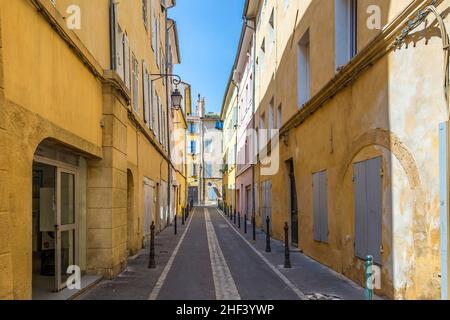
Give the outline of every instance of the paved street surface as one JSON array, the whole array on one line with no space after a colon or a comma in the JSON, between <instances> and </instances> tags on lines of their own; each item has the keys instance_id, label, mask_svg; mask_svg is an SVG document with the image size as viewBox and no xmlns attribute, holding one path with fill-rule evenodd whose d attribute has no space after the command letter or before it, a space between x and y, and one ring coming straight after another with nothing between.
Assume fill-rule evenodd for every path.
<instances>
[{"instance_id":1,"label":"paved street surface","mask_svg":"<svg viewBox=\"0 0 450 320\"><path fill-rule=\"evenodd\" d=\"M364 299L364 290L356 284L298 252L291 252L292 269L284 269L282 265L284 261L284 247L279 241L271 240L272 253L265 253L265 234L258 230L256 242L252 241L251 226L248 227L248 234L244 234L243 221L240 230L217 209L212 207L207 208L197 207L184 227L179 220L178 234L174 236L173 225L157 235L155 244L157 269L148 269L148 249L141 251L136 257L130 258L127 269L114 280L103 282L79 298L96 300L111 299L116 300L141 299L162 300L290 300L313 299Z\"/></svg>"}]
</instances>

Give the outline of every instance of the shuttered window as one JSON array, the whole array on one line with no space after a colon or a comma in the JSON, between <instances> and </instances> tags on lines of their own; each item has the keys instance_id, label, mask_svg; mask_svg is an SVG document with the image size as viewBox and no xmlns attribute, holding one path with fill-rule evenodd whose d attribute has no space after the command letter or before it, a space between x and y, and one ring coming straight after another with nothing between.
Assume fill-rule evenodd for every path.
<instances>
[{"instance_id":1,"label":"shuttered window","mask_svg":"<svg viewBox=\"0 0 450 320\"><path fill-rule=\"evenodd\" d=\"M148 120L147 124L150 129L153 130L153 87L151 78L150 74L147 75L148 99Z\"/></svg>"},{"instance_id":2,"label":"shuttered window","mask_svg":"<svg viewBox=\"0 0 450 320\"><path fill-rule=\"evenodd\" d=\"M327 171L323 171L313 174L313 228L314 240L325 243L329 242L328 241L328 210L327 187Z\"/></svg>"},{"instance_id":3,"label":"shuttered window","mask_svg":"<svg viewBox=\"0 0 450 320\"><path fill-rule=\"evenodd\" d=\"M148 28L148 6L147 2L148 0L142 0L142 8L143 20L146 31ZM151 1L153 0L150 0Z\"/></svg>"},{"instance_id":4,"label":"shuttered window","mask_svg":"<svg viewBox=\"0 0 450 320\"><path fill-rule=\"evenodd\" d=\"M152 102L151 107L152 115L152 124L151 128L153 131L156 136L157 134L157 121L158 117L157 100L157 96L156 89L154 85L152 85Z\"/></svg>"},{"instance_id":5,"label":"shuttered window","mask_svg":"<svg viewBox=\"0 0 450 320\"><path fill-rule=\"evenodd\" d=\"M124 33L123 40L123 45L124 55L123 53L124 59L124 70L125 84L128 89L131 89L130 69L130 50L128 36Z\"/></svg>"},{"instance_id":6,"label":"shuttered window","mask_svg":"<svg viewBox=\"0 0 450 320\"><path fill-rule=\"evenodd\" d=\"M382 198L381 194L382 190L382 157L373 159L354 164L353 172L354 190L355 214L355 256L365 260L367 255L372 255L375 263L381 265L382 261L381 257L382 233Z\"/></svg>"},{"instance_id":7,"label":"shuttered window","mask_svg":"<svg viewBox=\"0 0 450 320\"><path fill-rule=\"evenodd\" d=\"M124 81L124 55L123 32L118 22L118 4L111 1L110 4L110 18L111 24L110 28L111 36L111 68L116 71L120 78Z\"/></svg>"},{"instance_id":8,"label":"shuttered window","mask_svg":"<svg viewBox=\"0 0 450 320\"><path fill-rule=\"evenodd\" d=\"M151 46L153 51L155 52L156 48L156 40L157 42L156 33L156 19L154 5L154 0L150 0L150 4L151 10L150 8L151 14Z\"/></svg>"},{"instance_id":9,"label":"shuttered window","mask_svg":"<svg viewBox=\"0 0 450 320\"><path fill-rule=\"evenodd\" d=\"M150 97L149 84L149 77L147 69L143 60L142 62L142 68L143 98L143 105L144 117L144 121L147 125L149 122L149 113L150 115L149 106Z\"/></svg>"},{"instance_id":10,"label":"shuttered window","mask_svg":"<svg viewBox=\"0 0 450 320\"><path fill-rule=\"evenodd\" d=\"M136 112L139 112L139 64L134 54L132 56L132 79L133 83L132 87L133 91L133 107Z\"/></svg>"},{"instance_id":11,"label":"shuttered window","mask_svg":"<svg viewBox=\"0 0 450 320\"><path fill-rule=\"evenodd\" d=\"M156 115L156 125L157 123L155 130L156 131L155 134L158 140L160 139L161 125L161 120L160 122L161 116L160 104L159 102L160 100L158 94L156 94L155 104L156 102L155 109L157 110Z\"/></svg>"}]
</instances>

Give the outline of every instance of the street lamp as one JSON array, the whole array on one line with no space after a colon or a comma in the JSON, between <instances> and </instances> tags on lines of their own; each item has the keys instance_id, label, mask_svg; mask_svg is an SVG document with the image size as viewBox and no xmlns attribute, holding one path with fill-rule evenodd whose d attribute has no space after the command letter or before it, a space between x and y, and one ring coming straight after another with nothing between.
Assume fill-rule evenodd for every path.
<instances>
[{"instance_id":1,"label":"street lamp","mask_svg":"<svg viewBox=\"0 0 450 320\"><path fill-rule=\"evenodd\" d=\"M176 87L171 96L172 100L172 108L176 110L177 110L181 109L181 105L183 97L177 87Z\"/></svg>"},{"instance_id":2,"label":"street lamp","mask_svg":"<svg viewBox=\"0 0 450 320\"><path fill-rule=\"evenodd\" d=\"M158 77L152 80L152 84L155 80L156 81L165 77L169 77L172 78L172 83L175 87L175 89L172 93L171 95L172 105L172 109L178 110L181 109L181 105L183 97L178 89L178 85L181 84L182 81L180 76L173 74L151 74L151 76L156 76Z\"/></svg>"}]
</instances>

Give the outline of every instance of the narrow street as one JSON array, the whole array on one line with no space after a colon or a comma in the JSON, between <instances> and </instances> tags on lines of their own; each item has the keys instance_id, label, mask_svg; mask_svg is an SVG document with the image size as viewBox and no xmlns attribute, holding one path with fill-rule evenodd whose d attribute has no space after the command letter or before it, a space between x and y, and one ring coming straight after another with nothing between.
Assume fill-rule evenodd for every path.
<instances>
[{"instance_id":1,"label":"narrow street","mask_svg":"<svg viewBox=\"0 0 450 320\"><path fill-rule=\"evenodd\" d=\"M258 230L256 243L251 240L251 225L248 226L248 234L244 233L243 221L240 229L216 208L196 207L185 225L178 226L178 234L174 235L173 226L169 227L156 237L155 243L157 268L148 270L148 250L142 250L136 257L130 258L127 269L114 280L104 281L83 295L79 299L96 300L110 299L117 300L139 299L161 300L266 300L343 299L364 299L364 292L362 288L327 268L297 252L291 252L292 269L284 269L282 265L284 260L284 248L280 242L271 240L272 253L265 253L265 235Z\"/></svg>"}]
</instances>

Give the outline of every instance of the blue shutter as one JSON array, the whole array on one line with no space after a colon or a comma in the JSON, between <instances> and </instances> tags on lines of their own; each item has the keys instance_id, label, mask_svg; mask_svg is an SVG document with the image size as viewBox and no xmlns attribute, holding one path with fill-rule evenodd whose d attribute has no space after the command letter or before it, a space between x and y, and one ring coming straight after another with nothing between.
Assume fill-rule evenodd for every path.
<instances>
[{"instance_id":1,"label":"blue shutter","mask_svg":"<svg viewBox=\"0 0 450 320\"><path fill-rule=\"evenodd\" d=\"M320 227L321 223L320 204L320 177L319 173L315 173L314 175L313 173L313 234L314 240L319 241L321 240Z\"/></svg>"},{"instance_id":2,"label":"blue shutter","mask_svg":"<svg viewBox=\"0 0 450 320\"><path fill-rule=\"evenodd\" d=\"M372 159L366 162L367 200L367 220L368 240L367 238L368 245L367 252L374 257L374 262L381 265L382 261L381 252L382 238L382 207L381 209L382 198L381 194L382 190L382 180L381 176L382 158L378 157L379 158Z\"/></svg>"},{"instance_id":3,"label":"blue shutter","mask_svg":"<svg viewBox=\"0 0 450 320\"><path fill-rule=\"evenodd\" d=\"M328 214L327 181L327 173L328 172L324 171L319 174L320 186L319 185L320 193L320 237L322 242L327 243L328 241Z\"/></svg>"},{"instance_id":4,"label":"blue shutter","mask_svg":"<svg viewBox=\"0 0 450 320\"><path fill-rule=\"evenodd\" d=\"M366 185L365 164L362 162L354 165L354 171L353 175L354 185L354 200L355 208L354 206L355 222L355 255L361 259L365 259L367 250L367 228L366 230L367 222L367 212Z\"/></svg>"}]
</instances>

